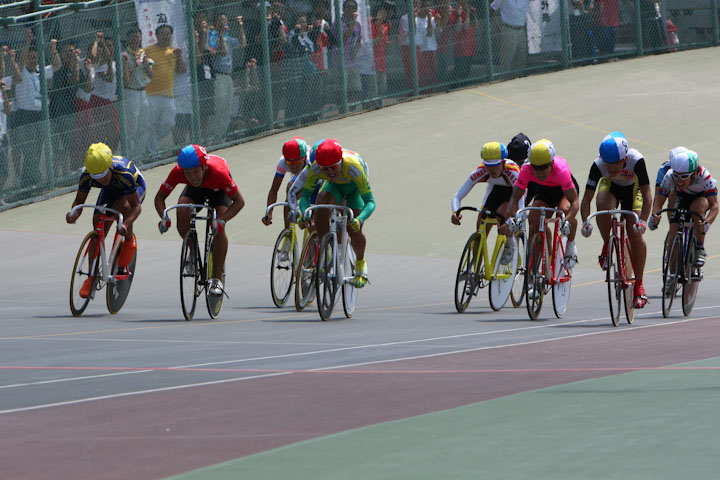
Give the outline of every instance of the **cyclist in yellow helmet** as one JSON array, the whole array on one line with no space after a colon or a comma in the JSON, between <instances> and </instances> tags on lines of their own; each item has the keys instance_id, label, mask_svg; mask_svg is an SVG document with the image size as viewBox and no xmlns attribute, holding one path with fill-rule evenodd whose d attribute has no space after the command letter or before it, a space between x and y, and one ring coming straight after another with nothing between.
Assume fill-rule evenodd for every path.
<instances>
[{"instance_id":1,"label":"cyclist in yellow helmet","mask_svg":"<svg viewBox=\"0 0 720 480\"><path fill-rule=\"evenodd\" d=\"M119 230L119 234L124 236L125 240L118 258L119 274L127 274L125 270L135 254L136 246L136 240L133 231L133 224L141 212L141 204L144 198L146 187L145 179L130 159L119 156L113 156L110 148L101 142L90 145L85 157L85 167L82 171L76 196L71 208L84 203L92 187L99 187L101 190L95 204L121 211L125 220ZM80 296L85 298L89 295L93 278L89 277L81 287ZM74 224L83 210L78 210L75 214L67 213L66 218L67 223ZM93 217L93 226L99 219L100 212L96 211ZM112 222L107 221L105 225L106 235ZM90 251L94 251L93 245Z\"/></svg>"},{"instance_id":2,"label":"cyclist in yellow helmet","mask_svg":"<svg viewBox=\"0 0 720 480\"><path fill-rule=\"evenodd\" d=\"M577 228L577 221L576 216L579 210L578 185L571 172L568 162L563 158L555 154L554 145L548 139L543 139L531 145L529 152L529 162L524 163L520 170L519 176L513 187L513 192L507 207L500 212L508 218L516 214L520 200L530 184L533 184L534 198L525 198L525 203L533 206L557 208L565 212L566 223L560 227L568 238L565 256L566 265L571 269L577 262L577 251L574 240ZM534 211L529 214L529 229L528 238L538 231L539 225L539 213Z\"/></svg>"}]
</instances>

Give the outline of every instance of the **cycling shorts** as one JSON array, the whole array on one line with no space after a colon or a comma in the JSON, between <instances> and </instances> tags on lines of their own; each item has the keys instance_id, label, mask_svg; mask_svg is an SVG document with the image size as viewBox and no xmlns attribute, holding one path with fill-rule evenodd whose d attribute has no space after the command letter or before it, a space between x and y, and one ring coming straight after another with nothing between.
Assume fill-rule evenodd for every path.
<instances>
[{"instance_id":1,"label":"cycling shorts","mask_svg":"<svg viewBox=\"0 0 720 480\"><path fill-rule=\"evenodd\" d=\"M678 192L676 196L675 204L673 208L686 210L690 210L691 204L698 198L705 197L704 193L693 194L689 194ZM672 216L670 220L671 223L679 223L679 212L672 212ZM691 215L693 221L697 217ZM691 218L687 218L686 220L691 222ZM705 213L703 212L696 212L699 213Z\"/></svg>"},{"instance_id":2,"label":"cycling shorts","mask_svg":"<svg viewBox=\"0 0 720 480\"><path fill-rule=\"evenodd\" d=\"M354 183L338 184L326 181L320 189L321 192L328 192L332 194L338 205L342 203L343 199L347 200L345 205L353 209L361 209L364 207L365 203L361 196L357 187Z\"/></svg>"},{"instance_id":3,"label":"cycling shorts","mask_svg":"<svg viewBox=\"0 0 720 480\"><path fill-rule=\"evenodd\" d=\"M483 210L489 210L494 213L495 213L502 203L508 202L509 199L512 193L512 187L508 186L500 186L494 185L483 206Z\"/></svg>"},{"instance_id":4,"label":"cycling shorts","mask_svg":"<svg viewBox=\"0 0 720 480\"><path fill-rule=\"evenodd\" d=\"M638 186L638 182L637 177L634 185L622 186L614 183L606 177L602 177L598 183L597 192L602 192L606 191L613 195L615 199L615 208L619 205L621 209L634 211L638 212L642 210L643 204L643 199L642 194Z\"/></svg>"},{"instance_id":5,"label":"cycling shorts","mask_svg":"<svg viewBox=\"0 0 720 480\"><path fill-rule=\"evenodd\" d=\"M539 200L543 202L550 208L557 208L560 203L565 196L563 189L559 186L555 186L551 187L538 184L534 182L529 182L528 185L525 205L531 205L534 200ZM579 186L574 176L571 177L576 190L579 191Z\"/></svg>"},{"instance_id":6,"label":"cycling shorts","mask_svg":"<svg viewBox=\"0 0 720 480\"><path fill-rule=\"evenodd\" d=\"M233 202L224 191L219 189L217 190L213 189L196 187L189 185L187 185L182 192L180 196L181 197L185 196L191 198L193 204L205 204L206 200L210 207L216 208L220 206L230 207Z\"/></svg>"}]
</instances>

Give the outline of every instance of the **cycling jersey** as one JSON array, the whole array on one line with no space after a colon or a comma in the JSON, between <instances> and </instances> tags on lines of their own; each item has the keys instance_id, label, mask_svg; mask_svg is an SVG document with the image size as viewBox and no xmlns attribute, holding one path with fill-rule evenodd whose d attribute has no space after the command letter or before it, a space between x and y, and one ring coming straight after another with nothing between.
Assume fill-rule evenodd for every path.
<instances>
[{"instance_id":1,"label":"cycling jersey","mask_svg":"<svg viewBox=\"0 0 720 480\"><path fill-rule=\"evenodd\" d=\"M146 187L146 183L144 178L132 161L124 157L117 156L113 156L112 165L110 169L112 176L110 182L107 186L102 185L99 181L92 178L84 167L80 177L78 192L89 193L92 187L97 187L101 188L107 198L119 198L125 195L130 195L137 192L139 197L143 200Z\"/></svg>"},{"instance_id":2,"label":"cycling jersey","mask_svg":"<svg viewBox=\"0 0 720 480\"><path fill-rule=\"evenodd\" d=\"M536 176L530 163L528 162L521 167L518 179L514 186L522 190L526 190L530 181L542 186L555 187L560 187L563 191L575 188L569 166L566 160L562 157L556 155L549 175L542 181Z\"/></svg>"},{"instance_id":3,"label":"cycling jersey","mask_svg":"<svg viewBox=\"0 0 720 480\"><path fill-rule=\"evenodd\" d=\"M208 157L206 173L202 183L198 188L202 188L212 190L222 190L227 195L232 195L238 191L238 187L233 180L226 162L223 158L215 155L209 155ZM176 165L169 174L166 180L161 185L160 190L167 194L171 193L176 186L180 183L188 184L188 181L184 174L183 169Z\"/></svg>"},{"instance_id":4,"label":"cycling jersey","mask_svg":"<svg viewBox=\"0 0 720 480\"><path fill-rule=\"evenodd\" d=\"M502 174L497 178L491 177L484 163L478 166L469 176L464 183L452 198L451 205L452 213L460 209L462 200L476 184L483 182L488 184L483 201L484 206L487 202L488 198L495 187L512 187L518 179L520 168L516 163L510 160L505 160L505 164Z\"/></svg>"},{"instance_id":5,"label":"cycling jersey","mask_svg":"<svg viewBox=\"0 0 720 480\"><path fill-rule=\"evenodd\" d=\"M676 192L681 195L702 196L708 197L717 195L717 183L708 170L701 166L699 166L697 171L693 177L692 181L685 187L679 187L676 183L673 177L673 171L669 170L662 180L658 189L658 194L668 197L671 193Z\"/></svg>"},{"instance_id":6,"label":"cycling jersey","mask_svg":"<svg viewBox=\"0 0 720 480\"><path fill-rule=\"evenodd\" d=\"M302 213L308 208L313 190L318 181L326 181L321 190L331 192L338 202L348 197L348 207L362 209L357 218L363 222L374 212L375 204L368 178L368 169L367 165L358 153L343 148L343 160L341 166L341 172L333 181L325 174L320 166L315 161L306 167L294 182L288 195L288 200L291 211L298 208L297 194L302 191L299 206ZM355 193L358 198L351 198Z\"/></svg>"},{"instance_id":7,"label":"cycling jersey","mask_svg":"<svg viewBox=\"0 0 720 480\"><path fill-rule=\"evenodd\" d=\"M591 167L587 183L586 188L591 190L595 190L601 178L607 178L614 184L621 186L628 186L637 184L639 187L650 184L644 159L640 152L632 148L629 148L625 168L617 175L611 177L607 169L607 164L598 156Z\"/></svg>"}]
</instances>

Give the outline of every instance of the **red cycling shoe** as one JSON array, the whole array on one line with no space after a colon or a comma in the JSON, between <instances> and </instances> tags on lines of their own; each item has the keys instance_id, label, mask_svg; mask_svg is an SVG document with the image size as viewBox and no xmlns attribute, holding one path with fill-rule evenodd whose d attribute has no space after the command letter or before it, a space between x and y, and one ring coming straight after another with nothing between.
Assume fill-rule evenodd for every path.
<instances>
[{"instance_id":1,"label":"red cycling shoe","mask_svg":"<svg viewBox=\"0 0 720 480\"><path fill-rule=\"evenodd\" d=\"M645 292L644 285L635 283L634 292L633 308L638 309L642 309L648 303L648 299Z\"/></svg>"}]
</instances>

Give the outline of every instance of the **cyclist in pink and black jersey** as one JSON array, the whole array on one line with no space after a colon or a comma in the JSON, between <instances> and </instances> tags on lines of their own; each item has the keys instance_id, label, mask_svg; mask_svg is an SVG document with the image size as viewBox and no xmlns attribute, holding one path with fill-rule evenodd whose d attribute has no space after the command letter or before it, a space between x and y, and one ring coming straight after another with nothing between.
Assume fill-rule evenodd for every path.
<instances>
[{"instance_id":1,"label":"cyclist in pink and black jersey","mask_svg":"<svg viewBox=\"0 0 720 480\"><path fill-rule=\"evenodd\" d=\"M556 155L554 146L548 139L542 139L530 146L529 161L522 166L518 179L515 183L512 195L506 208L499 212L508 218L515 216L519 208L519 203L530 183L536 184L532 206L556 208L564 210L566 221L561 227L568 238L565 257L568 268L572 268L577 262L577 251L574 240L577 228L577 221L576 216L579 209L578 186L565 159ZM529 222L528 238L539 230L539 212L531 212L528 216Z\"/></svg>"}]
</instances>

